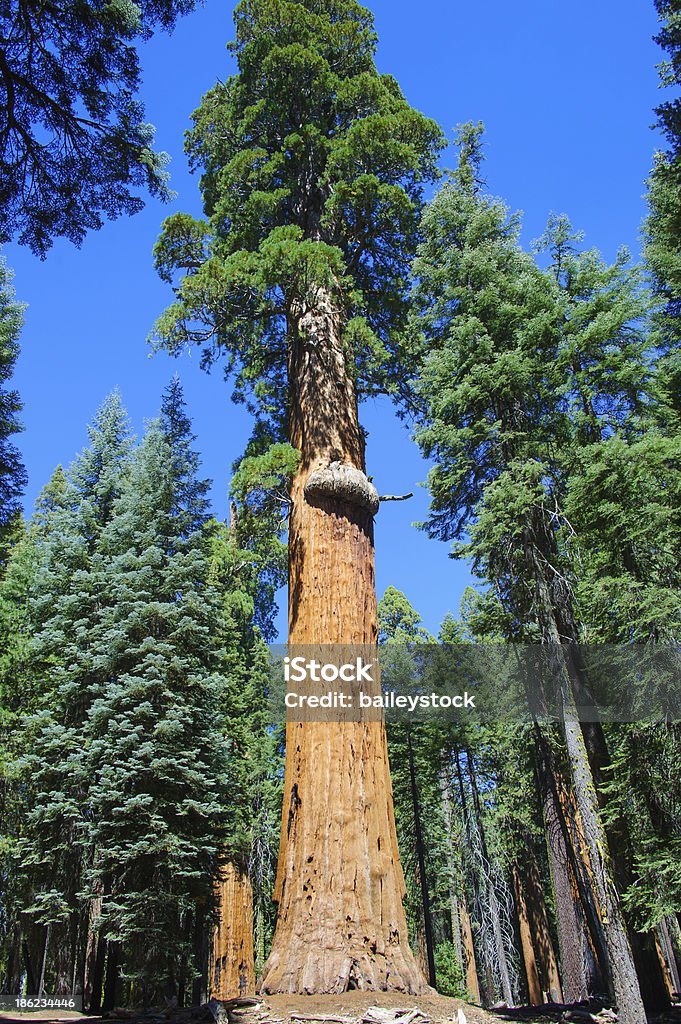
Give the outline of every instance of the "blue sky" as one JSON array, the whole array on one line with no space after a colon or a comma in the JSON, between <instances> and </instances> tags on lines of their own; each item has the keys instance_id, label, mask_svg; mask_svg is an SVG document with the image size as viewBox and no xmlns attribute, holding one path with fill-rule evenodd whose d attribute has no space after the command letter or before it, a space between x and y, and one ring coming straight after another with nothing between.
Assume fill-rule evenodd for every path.
<instances>
[{"instance_id":1,"label":"blue sky","mask_svg":"<svg viewBox=\"0 0 681 1024\"><path fill-rule=\"evenodd\" d=\"M652 0L572 0L571 4L554 0L491 0L473 5L441 0L374 0L380 70L394 74L411 103L439 121L451 137L456 124L471 119L486 122L487 183L514 208L524 211L524 241L540 235L550 212L565 212L609 260L623 243L638 252L645 180L658 139L650 127L660 95L655 67L662 55L651 39L657 28ZM157 126L157 147L171 154L172 185L179 197L168 207L150 199L141 215L107 224L79 249L57 241L44 263L14 245L4 251L14 271L17 297L28 304L16 380L23 399L25 432L18 438L30 479L26 500L27 511L57 463L68 463L86 442L85 426L108 392L119 386L137 434L158 408L160 392L175 371L181 375L206 475L214 480L213 497L217 514L225 516L231 463L241 452L249 431L249 415L230 404L230 390L217 368L208 376L199 369L197 352L172 360L164 354L151 355L145 338L171 295L153 271L151 251L163 217L178 209L200 214L198 179L188 174L182 147L184 130L204 91L235 70L225 47L232 34L232 6L222 0L210 0L180 22L172 36L158 35L142 49L147 119ZM448 559L448 545L430 540L410 525L427 514L427 493L418 486L428 469L387 403L374 400L362 409L362 421L369 431L368 467L381 493L418 492L412 501L383 506L376 523L377 576L379 595L389 583L404 591L434 632L446 611L457 612L463 588L471 581L465 566ZM442 162L454 163L451 151Z\"/></svg>"}]
</instances>

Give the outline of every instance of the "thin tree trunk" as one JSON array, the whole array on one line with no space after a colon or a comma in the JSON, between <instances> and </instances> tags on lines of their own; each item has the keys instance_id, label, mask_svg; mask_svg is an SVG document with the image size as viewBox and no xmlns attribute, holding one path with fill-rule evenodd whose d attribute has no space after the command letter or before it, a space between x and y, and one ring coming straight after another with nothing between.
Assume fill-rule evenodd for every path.
<instances>
[{"instance_id":1,"label":"thin tree trunk","mask_svg":"<svg viewBox=\"0 0 681 1024\"><path fill-rule=\"evenodd\" d=\"M43 950L42 949L40 976L38 988L38 995L41 996L44 991L47 961L47 960L51 927L48 924L45 928Z\"/></svg>"},{"instance_id":2,"label":"thin tree trunk","mask_svg":"<svg viewBox=\"0 0 681 1024\"><path fill-rule=\"evenodd\" d=\"M464 970L464 959L462 943L462 933L461 916L456 882L458 874L454 860L452 847L453 821L449 791L447 780L442 778L442 792L444 816L447 833L446 856L449 879L450 899L450 913L452 937L457 963L463 973Z\"/></svg>"},{"instance_id":3,"label":"thin tree trunk","mask_svg":"<svg viewBox=\"0 0 681 1024\"><path fill-rule=\"evenodd\" d=\"M662 952L668 972L670 977L672 990L671 995L675 992L681 992L681 980L671 939L664 917L657 925L657 931Z\"/></svg>"},{"instance_id":4,"label":"thin tree trunk","mask_svg":"<svg viewBox=\"0 0 681 1024\"><path fill-rule=\"evenodd\" d=\"M539 616L546 640L561 651L557 676L563 681L564 699L572 705L573 721L579 720L573 703L585 706L594 705L586 669L578 642L578 633L573 613L571 592L567 583L551 564L551 557L555 550L555 539L540 522L535 522L525 536L525 552L534 582ZM602 826L599 810L608 804L609 798L601 786L604 768L611 763L602 724L596 720L580 722L584 750L588 760L589 773L596 798L595 809L600 830L607 839L608 847L604 859L610 873L608 885L613 893L627 889L633 880L627 828L621 820L611 821L607 829ZM625 928L637 977L637 988L645 1006L653 1010L668 1008L669 1000L652 933L638 933L628 924L616 896L615 902L619 917ZM621 969L624 976L629 968L624 963ZM599 862L591 857L593 870ZM629 987L623 980L625 990Z\"/></svg>"},{"instance_id":5,"label":"thin tree trunk","mask_svg":"<svg viewBox=\"0 0 681 1024\"><path fill-rule=\"evenodd\" d=\"M526 546L526 555L530 564L541 620L553 654L552 670L562 698L561 726L568 756L576 804L584 831L589 858L593 873L593 883L601 914L608 957L608 971L616 999L621 1024L638 1024L646 1018L631 947L614 882L608 841L601 819L599 803L582 729L575 706L575 681L570 670L570 652L563 649L563 636L558 627L556 613L558 602L554 600L545 576L544 561L531 540Z\"/></svg>"},{"instance_id":6,"label":"thin tree trunk","mask_svg":"<svg viewBox=\"0 0 681 1024\"><path fill-rule=\"evenodd\" d=\"M223 867L217 884L218 892L218 922L213 935L212 971L210 991L213 998L223 1000L255 994L255 980L253 938L253 897L251 884L247 874L239 869L234 863L230 862Z\"/></svg>"},{"instance_id":7,"label":"thin tree trunk","mask_svg":"<svg viewBox=\"0 0 681 1024\"><path fill-rule=\"evenodd\" d=\"M681 929L677 918L674 914L670 914L664 919L669 937L672 953L676 967L676 973L681 978ZM676 991L681 994L681 987L677 987Z\"/></svg>"},{"instance_id":8,"label":"thin tree trunk","mask_svg":"<svg viewBox=\"0 0 681 1024\"><path fill-rule=\"evenodd\" d=\"M278 917L271 953L263 971L262 992L336 993L352 988L423 992L427 986L410 949L403 901L405 886L398 853L385 727L383 721L288 722L280 852L274 898L278 905ZM292 311L289 323L290 442L302 455L292 488L289 530L289 645L376 645L377 615L374 568L373 515L376 509L366 497L372 490L364 474L364 445L357 412L357 402L342 339L342 322L331 293L318 287L305 307ZM337 462L347 466L357 488L305 492L311 476Z\"/></svg>"},{"instance_id":9,"label":"thin tree trunk","mask_svg":"<svg viewBox=\"0 0 681 1024\"><path fill-rule=\"evenodd\" d=\"M567 717L570 712L566 707L566 716L562 723L567 750L570 759L575 796L583 825L593 872L594 886L601 912L612 980L621 1024L640 1024L646 1018L628 936L611 874L607 839L601 821L596 793L580 726L576 718Z\"/></svg>"},{"instance_id":10,"label":"thin tree trunk","mask_svg":"<svg viewBox=\"0 0 681 1024\"><path fill-rule=\"evenodd\" d=\"M431 905L426 874L425 850L422 827L420 802L415 772L412 735L410 730L408 736L408 751L410 782L414 818L415 844L418 864L419 878L422 900L422 906L428 975L429 982L432 987L436 987L436 975L434 953L434 944Z\"/></svg>"},{"instance_id":11,"label":"thin tree trunk","mask_svg":"<svg viewBox=\"0 0 681 1024\"><path fill-rule=\"evenodd\" d=\"M654 940L659 966L664 982L666 992L671 1004L674 988L673 981L669 967L667 963L658 931L652 933Z\"/></svg>"},{"instance_id":12,"label":"thin tree trunk","mask_svg":"<svg viewBox=\"0 0 681 1024\"><path fill-rule=\"evenodd\" d=\"M467 989L472 998L478 1003L482 1003L479 977L477 968L471 921L464 890L464 897L462 903L462 919L464 946L466 958L466 981ZM463 819L465 823L467 816L467 803L459 754L456 750L453 755L455 759Z\"/></svg>"},{"instance_id":13,"label":"thin tree trunk","mask_svg":"<svg viewBox=\"0 0 681 1024\"><path fill-rule=\"evenodd\" d=\"M542 1004L542 993L536 959L532 939L532 935L523 885L519 867L516 862L512 866L512 879L518 919L522 953L527 985L529 1004L537 1006Z\"/></svg>"}]
</instances>

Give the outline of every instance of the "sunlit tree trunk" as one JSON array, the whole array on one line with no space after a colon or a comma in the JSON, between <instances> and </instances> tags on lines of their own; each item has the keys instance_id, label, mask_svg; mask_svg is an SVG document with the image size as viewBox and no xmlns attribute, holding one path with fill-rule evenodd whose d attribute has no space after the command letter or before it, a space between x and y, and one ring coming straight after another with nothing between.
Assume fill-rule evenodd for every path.
<instances>
[{"instance_id":1,"label":"sunlit tree trunk","mask_svg":"<svg viewBox=\"0 0 681 1024\"><path fill-rule=\"evenodd\" d=\"M263 973L263 992L332 993L354 988L423 992L427 986L409 947L403 899L406 890L398 853L384 722L288 722L280 855L274 897L278 905L278 918L271 952ZM289 645L376 645L377 611L374 572L373 516L376 511L375 492L365 477L364 448L355 392L342 342L342 321L331 293L319 287L302 306L292 310L289 321L290 442L303 456L292 487L289 532ZM330 464L341 463L346 469L331 480Z\"/></svg>"}]
</instances>

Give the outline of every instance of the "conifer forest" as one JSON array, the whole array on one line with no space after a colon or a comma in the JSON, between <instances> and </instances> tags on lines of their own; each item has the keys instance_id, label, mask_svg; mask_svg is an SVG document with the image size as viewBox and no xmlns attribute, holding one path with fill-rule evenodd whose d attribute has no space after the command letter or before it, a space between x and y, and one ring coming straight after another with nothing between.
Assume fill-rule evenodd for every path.
<instances>
[{"instance_id":1,"label":"conifer forest","mask_svg":"<svg viewBox=\"0 0 681 1024\"><path fill-rule=\"evenodd\" d=\"M141 323L140 347L179 367L146 402L144 429L133 429L124 384L108 378L81 429L86 442L37 481L22 449L23 416L30 411L15 380L30 301L6 253L27 251L40 267L85 244L111 221L127 222L152 200L172 201L172 181L140 98L145 45L197 16L196 0L3 0L0 4L0 394L0 1019L47 1008L50 1020L90 1017L267 1024L460 1024L492 1021L681 1022L681 0L654 0L660 102L653 110L640 253L604 258L567 214L546 212L543 234L529 245L521 217L487 182L489 126L460 117L452 94L448 130L412 105L383 63L372 11L355 0L238 0L221 75L185 116L184 149L199 201L159 219L152 261L162 297L154 324ZM448 552L429 588L446 594L453 558L472 573L458 607L433 626L396 582L377 589L374 551L385 519L411 494L380 494L366 450L365 407L379 398L426 464L427 514L413 529ZM228 495L227 514L216 510L181 366L192 353L248 423L217 487ZM347 675L352 709L368 684L372 713L290 703L277 688L301 664L325 694ZM456 715L439 696L450 684L467 695Z\"/></svg>"}]
</instances>

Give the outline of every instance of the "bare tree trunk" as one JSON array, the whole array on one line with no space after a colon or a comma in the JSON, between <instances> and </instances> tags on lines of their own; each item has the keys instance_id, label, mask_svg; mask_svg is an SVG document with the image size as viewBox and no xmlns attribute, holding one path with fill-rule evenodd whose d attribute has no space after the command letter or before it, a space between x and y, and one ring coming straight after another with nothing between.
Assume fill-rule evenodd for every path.
<instances>
[{"instance_id":1,"label":"bare tree trunk","mask_svg":"<svg viewBox=\"0 0 681 1024\"><path fill-rule=\"evenodd\" d=\"M471 921L464 888L464 894L461 906L463 935L465 955L466 977L466 985L470 996L478 1003L482 1003L480 984L476 961ZM456 771L459 788L463 820L465 825L467 818L467 804L460 759L458 751L454 751L452 755L456 765Z\"/></svg>"},{"instance_id":2,"label":"bare tree trunk","mask_svg":"<svg viewBox=\"0 0 681 1024\"><path fill-rule=\"evenodd\" d=\"M673 963L673 956L670 956L670 950L668 940L668 936L660 925L664 925L664 921L657 925L655 932L655 945L669 998L671 1002L675 990L678 990L677 986L678 978L675 979L672 967Z\"/></svg>"},{"instance_id":3,"label":"bare tree trunk","mask_svg":"<svg viewBox=\"0 0 681 1024\"><path fill-rule=\"evenodd\" d=\"M600 911L607 954L608 979L614 992L621 1024L638 1024L646 1018L631 947L614 880L608 840L602 821L592 768L587 751L585 736L595 735L589 727L583 731L576 711L575 694L582 685L573 663L569 647L562 642L575 634L559 629L559 615L571 620L564 585L552 579L551 586L546 576L548 562L536 545L536 538L528 528L525 535L525 554L534 584L538 613L552 656L551 668L562 699L561 728L567 752L574 795L585 838L595 893Z\"/></svg>"},{"instance_id":4,"label":"bare tree trunk","mask_svg":"<svg viewBox=\"0 0 681 1024\"><path fill-rule=\"evenodd\" d=\"M51 926L47 925L44 932L44 941L41 959L40 977L38 987L38 996L42 995L44 991L49 943L50 938Z\"/></svg>"},{"instance_id":5,"label":"bare tree trunk","mask_svg":"<svg viewBox=\"0 0 681 1024\"><path fill-rule=\"evenodd\" d=\"M255 994L255 980L253 938L253 898L251 884L247 874L230 862L223 867L217 884L218 894L218 923L214 930L211 985L211 997L223 1000Z\"/></svg>"},{"instance_id":6,"label":"bare tree trunk","mask_svg":"<svg viewBox=\"0 0 681 1024\"><path fill-rule=\"evenodd\" d=\"M543 1000L535 954L532 939L532 934L519 865L515 862L512 867L512 879L518 919L521 945L527 985L529 1003L536 1006L541 1005Z\"/></svg>"},{"instance_id":7,"label":"bare tree trunk","mask_svg":"<svg viewBox=\"0 0 681 1024\"><path fill-rule=\"evenodd\" d=\"M622 916L618 896L612 880L607 839L601 822L598 802L581 729L577 718L567 718L568 709L563 724L563 732L570 761L576 801L584 828L590 860L593 867L593 882L601 912L612 980L621 1024L638 1024L646 1018L626 928Z\"/></svg>"},{"instance_id":8,"label":"bare tree trunk","mask_svg":"<svg viewBox=\"0 0 681 1024\"><path fill-rule=\"evenodd\" d=\"M677 918L674 914L670 914L664 920L667 935L669 939L672 961L675 967L675 978L678 979L675 983L677 992L681 994L681 930Z\"/></svg>"},{"instance_id":9,"label":"bare tree trunk","mask_svg":"<svg viewBox=\"0 0 681 1024\"><path fill-rule=\"evenodd\" d=\"M287 722L284 792L280 851L274 897L279 907L271 953L263 971L262 992L336 993L352 988L423 992L427 986L409 947L403 899L406 889L398 852L384 722ZM374 568L372 488L364 474L364 446L357 413L357 401L342 342L342 322L330 293L319 287L305 306L292 311L289 323L290 442L303 456L292 487L289 532L289 645L375 645L378 636ZM332 462L344 465L352 484L345 490L322 485L305 493L312 474L323 476Z\"/></svg>"}]
</instances>

